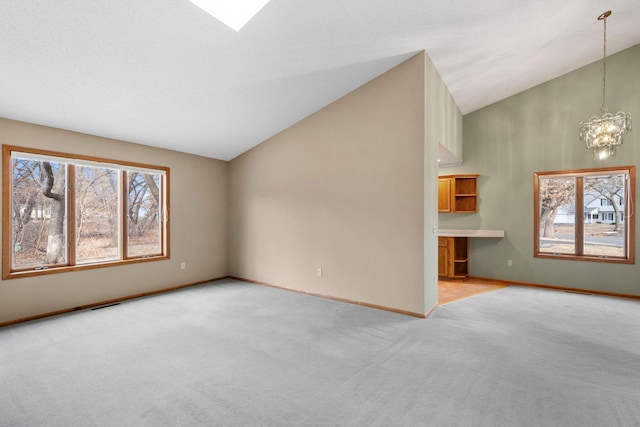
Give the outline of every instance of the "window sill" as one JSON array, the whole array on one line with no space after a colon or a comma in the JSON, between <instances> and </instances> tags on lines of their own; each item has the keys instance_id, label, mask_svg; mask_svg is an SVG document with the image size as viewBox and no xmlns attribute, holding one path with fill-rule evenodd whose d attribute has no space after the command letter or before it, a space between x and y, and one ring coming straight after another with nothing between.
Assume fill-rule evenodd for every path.
<instances>
[{"instance_id":1,"label":"window sill","mask_svg":"<svg viewBox=\"0 0 640 427\"><path fill-rule=\"evenodd\" d=\"M168 260L171 258L167 255L160 255L158 256L150 256L125 260L120 260L91 264L87 264L72 266L53 266L42 268L11 271L7 273L3 270L2 279L7 280L53 274L75 271L87 270L110 267L150 262Z\"/></svg>"}]
</instances>

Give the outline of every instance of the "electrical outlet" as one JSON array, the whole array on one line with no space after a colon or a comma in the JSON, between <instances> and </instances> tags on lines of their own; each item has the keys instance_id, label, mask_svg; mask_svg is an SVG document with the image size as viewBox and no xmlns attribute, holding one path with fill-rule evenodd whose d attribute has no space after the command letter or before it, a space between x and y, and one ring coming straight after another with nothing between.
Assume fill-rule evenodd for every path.
<instances>
[{"instance_id":1,"label":"electrical outlet","mask_svg":"<svg viewBox=\"0 0 640 427\"><path fill-rule=\"evenodd\" d=\"M319 268L317 270L317 277L321 277L322 275L322 270L323 269Z\"/></svg>"},{"instance_id":2,"label":"electrical outlet","mask_svg":"<svg viewBox=\"0 0 640 427\"><path fill-rule=\"evenodd\" d=\"M181 262L180 268L183 270L186 269L186 262Z\"/></svg>"},{"instance_id":3,"label":"electrical outlet","mask_svg":"<svg viewBox=\"0 0 640 427\"><path fill-rule=\"evenodd\" d=\"M511 259L508 259L507 261L507 265L508 267L512 267L513 264Z\"/></svg>"}]
</instances>

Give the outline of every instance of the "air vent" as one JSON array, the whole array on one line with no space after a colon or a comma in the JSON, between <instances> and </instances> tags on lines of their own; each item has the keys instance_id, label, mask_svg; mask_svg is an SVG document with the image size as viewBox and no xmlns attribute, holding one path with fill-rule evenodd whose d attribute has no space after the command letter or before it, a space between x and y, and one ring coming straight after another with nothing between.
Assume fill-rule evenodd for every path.
<instances>
[{"instance_id":1,"label":"air vent","mask_svg":"<svg viewBox=\"0 0 640 427\"><path fill-rule=\"evenodd\" d=\"M119 305L120 304L119 302L117 303L108 304L91 308L91 310L97 310L105 308Z\"/></svg>"},{"instance_id":2,"label":"air vent","mask_svg":"<svg viewBox=\"0 0 640 427\"><path fill-rule=\"evenodd\" d=\"M564 290L564 292L571 293L587 295L593 295L592 293L588 292L579 291L575 290Z\"/></svg>"}]
</instances>

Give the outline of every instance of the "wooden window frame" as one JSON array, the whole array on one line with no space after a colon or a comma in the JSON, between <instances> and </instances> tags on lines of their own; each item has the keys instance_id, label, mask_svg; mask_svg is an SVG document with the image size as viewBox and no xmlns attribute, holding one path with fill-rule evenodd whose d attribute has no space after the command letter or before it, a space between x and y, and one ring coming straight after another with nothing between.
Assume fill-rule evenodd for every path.
<instances>
[{"instance_id":1,"label":"wooden window frame","mask_svg":"<svg viewBox=\"0 0 640 427\"><path fill-rule=\"evenodd\" d=\"M618 167L597 168L563 171L534 172L534 257L541 258L599 262L622 264L635 264L635 198L636 170L635 166L622 166ZM624 204L625 208L624 213L626 257L616 257L589 255L584 255L584 228L583 177L606 175L616 173L629 174L628 187L628 195L625 199ZM540 213L539 182L540 178L553 178L576 178L575 225L575 254L540 252Z\"/></svg>"},{"instance_id":2,"label":"wooden window frame","mask_svg":"<svg viewBox=\"0 0 640 427\"><path fill-rule=\"evenodd\" d=\"M3 280L59 273L165 260L170 259L170 240L169 236L170 200L169 194L170 184L170 169L166 167L133 162L109 159L8 145L2 145L3 168L2 251L2 276ZM120 259L83 264L76 264L76 258L75 231L75 184L72 185L74 168L68 168L72 171L68 174L68 192L66 229L68 246L67 263L63 265L37 266L22 269L12 269L12 170L12 156L13 152L49 157L53 159L67 159L69 164L73 165L74 161L79 162L102 164L106 167L112 166L120 170L122 182L126 182L126 174L130 171L148 170L162 174L162 216L160 220L161 246L162 252L156 255L148 255L131 257L127 256L127 226L126 209L123 209L127 196L127 186L123 184L121 190L120 201L122 224L119 234L121 248Z\"/></svg>"}]
</instances>

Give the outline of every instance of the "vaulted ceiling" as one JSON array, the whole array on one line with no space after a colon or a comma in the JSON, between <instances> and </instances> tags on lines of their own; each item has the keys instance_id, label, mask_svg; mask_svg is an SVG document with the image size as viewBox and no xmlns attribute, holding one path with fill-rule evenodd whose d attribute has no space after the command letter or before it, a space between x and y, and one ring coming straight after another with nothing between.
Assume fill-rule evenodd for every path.
<instances>
[{"instance_id":1,"label":"vaulted ceiling","mask_svg":"<svg viewBox=\"0 0 640 427\"><path fill-rule=\"evenodd\" d=\"M607 21L607 46L609 55L640 43L640 0L569 0L559 1L483 0L271 0L242 30L234 31L187 0L1 0L0 11L0 116L8 118L227 160L231 159L316 111L424 49L442 75L463 115L602 58L602 23L595 18L607 9L614 11Z\"/></svg>"}]
</instances>

